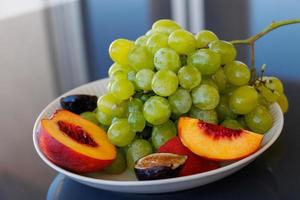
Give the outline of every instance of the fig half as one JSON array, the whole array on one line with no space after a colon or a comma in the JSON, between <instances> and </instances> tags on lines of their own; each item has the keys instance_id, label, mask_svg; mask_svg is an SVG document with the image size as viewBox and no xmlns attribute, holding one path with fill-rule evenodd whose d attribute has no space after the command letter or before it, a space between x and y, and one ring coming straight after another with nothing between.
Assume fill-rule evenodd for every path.
<instances>
[{"instance_id":1,"label":"fig half","mask_svg":"<svg viewBox=\"0 0 300 200\"><path fill-rule=\"evenodd\" d=\"M138 160L134 168L135 172L136 175L139 180L153 180L169 178L176 177L179 172L181 167L185 162L187 158L187 156L174 154L170 153L155 153L146 156Z\"/></svg>"}]
</instances>

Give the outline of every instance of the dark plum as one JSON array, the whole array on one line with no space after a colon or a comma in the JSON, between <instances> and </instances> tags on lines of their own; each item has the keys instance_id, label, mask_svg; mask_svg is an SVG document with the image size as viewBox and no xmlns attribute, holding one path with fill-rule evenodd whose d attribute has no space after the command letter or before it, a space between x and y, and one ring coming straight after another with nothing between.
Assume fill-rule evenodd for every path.
<instances>
[{"instance_id":1,"label":"dark plum","mask_svg":"<svg viewBox=\"0 0 300 200\"><path fill-rule=\"evenodd\" d=\"M79 114L88 111L93 111L96 109L97 105L97 100L98 100L97 96L80 94L76 94L78 95L71 95L64 97L63 96L60 100L60 103L63 109L65 109L77 114Z\"/></svg>"},{"instance_id":2,"label":"dark plum","mask_svg":"<svg viewBox=\"0 0 300 200\"><path fill-rule=\"evenodd\" d=\"M135 166L134 169L136 175L139 180L153 180L169 178L176 177L178 174L181 168L184 164L187 158L187 156L180 155L169 153L155 153L146 156L142 158L137 161Z\"/></svg>"}]
</instances>

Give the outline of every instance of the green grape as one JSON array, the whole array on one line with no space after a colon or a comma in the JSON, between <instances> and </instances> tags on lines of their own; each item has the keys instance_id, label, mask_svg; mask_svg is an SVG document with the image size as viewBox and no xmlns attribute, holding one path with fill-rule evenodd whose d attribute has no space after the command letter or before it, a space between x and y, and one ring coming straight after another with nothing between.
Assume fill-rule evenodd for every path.
<instances>
[{"instance_id":1,"label":"green grape","mask_svg":"<svg viewBox=\"0 0 300 200\"><path fill-rule=\"evenodd\" d=\"M253 87L249 86L242 86L233 91L233 92L229 99L229 106L232 111L237 114L246 114L250 112L257 106L258 102L258 95L256 91Z\"/></svg>"},{"instance_id":2,"label":"green grape","mask_svg":"<svg viewBox=\"0 0 300 200\"><path fill-rule=\"evenodd\" d=\"M144 110L143 109L143 103L140 99L136 98L133 98L129 101L128 106L128 112L130 113L140 111Z\"/></svg>"},{"instance_id":3,"label":"green grape","mask_svg":"<svg viewBox=\"0 0 300 200\"><path fill-rule=\"evenodd\" d=\"M84 112L80 114L81 117L97 125L99 124L99 123L94 112L92 112L86 111L88 112Z\"/></svg>"},{"instance_id":4,"label":"green grape","mask_svg":"<svg viewBox=\"0 0 300 200\"><path fill-rule=\"evenodd\" d=\"M144 34L149 37L154 33L156 33L154 31L150 29L151 30L149 30Z\"/></svg>"},{"instance_id":5,"label":"green grape","mask_svg":"<svg viewBox=\"0 0 300 200\"><path fill-rule=\"evenodd\" d=\"M171 114L171 108L168 102L168 100L162 97L156 96L152 96L146 101L143 108L143 112L144 116L147 121L148 122L154 125L158 125L163 123L167 121L169 118Z\"/></svg>"},{"instance_id":6,"label":"green grape","mask_svg":"<svg viewBox=\"0 0 300 200\"><path fill-rule=\"evenodd\" d=\"M209 85L213 87L217 90L219 90L218 86L215 82L214 79L213 81L211 76L202 76L201 84L205 84Z\"/></svg>"},{"instance_id":7,"label":"green grape","mask_svg":"<svg viewBox=\"0 0 300 200\"><path fill-rule=\"evenodd\" d=\"M260 84L256 86L256 88L259 92L268 102L273 103L277 101L280 96L280 95L277 91L273 90L271 90L264 85L262 84Z\"/></svg>"},{"instance_id":8,"label":"green grape","mask_svg":"<svg viewBox=\"0 0 300 200\"><path fill-rule=\"evenodd\" d=\"M170 96L168 98L169 103L171 107L173 113L178 115L181 114L187 113L190 109L192 105L192 99L188 90L182 89L183 88L178 88L177 91Z\"/></svg>"},{"instance_id":9,"label":"green grape","mask_svg":"<svg viewBox=\"0 0 300 200\"><path fill-rule=\"evenodd\" d=\"M258 105L256 108L249 113L245 115L245 120L246 122L248 127L253 131L257 133L264 133L269 130L272 126L273 123L272 116L269 111L268 109L261 105Z\"/></svg>"},{"instance_id":10,"label":"green grape","mask_svg":"<svg viewBox=\"0 0 300 200\"><path fill-rule=\"evenodd\" d=\"M97 121L98 121L102 124L107 126L111 125L113 117L112 115L107 114L103 112L98 109L95 114Z\"/></svg>"},{"instance_id":11,"label":"green grape","mask_svg":"<svg viewBox=\"0 0 300 200\"><path fill-rule=\"evenodd\" d=\"M196 47L199 48L203 48L208 47L208 44L214 41L218 40L218 37L212 32L208 30L203 30L199 32L196 35Z\"/></svg>"},{"instance_id":12,"label":"green grape","mask_svg":"<svg viewBox=\"0 0 300 200\"><path fill-rule=\"evenodd\" d=\"M228 81L230 83L233 85L240 86L245 85L249 82L250 78L250 71L246 64L243 63L239 61L232 61L225 64L224 71Z\"/></svg>"},{"instance_id":13,"label":"green grape","mask_svg":"<svg viewBox=\"0 0 300 200\"><path fill-rule=\"evenodd\" d=\"M121 119L126 119L124 118L114 117L112 120L111 124L115 123Z\"/></svg>"},{"instance_id":14,"label":"green grape","mask_svg":"<svg viewBox=\"0 0 300 200\"><path fill-rule=\"evenodd\" d=\"M282 82L277 78L275 77L263 77L262 80L265 81L265 86L272 91L275 91L281 95L284 91Z\"/></svg>"},{"instance_id":15,"label":"green grape","mask_svg":"<svg viewBox=\"0 0 300 200\"><path fill-rule=\"evenodd\" d=\"M154 58L154 64L157 70L159 70L166 69L171 70L176 73L181 66L180 56L174 50L170 48L161 48L155 53Z\"/></svg>"},{"instance_id":16,"label":"green grape","mask_svg":"<svg viewBox=\"0 0 300 200\"><path fill-rule=\"evenodd\" d=\"M189 113L189 116L193 118L199 119L203 121L208 123L217 124L218 122L218 118L217 114L215 110L201 110L194 106L193 105Z\"/></svg>"},{"instance_id":17,"label":"green grape","mask_svg":"<svg viewBox=\"0 0 300 200\"><path fill-rule=\"evenodd\" d=\"M128 55L131 50L134 46L134 43L131 41L124 39L117 39L110 44L109 50L109 54L110 56L113 61L122 65L128 65L129 63L128 59Z\"/></svg>"},{"instance_id":18,"label":"green grape","mask_svg":"<svg viewBox=\"0 0 300 200\"><path fill-rule=\"evenodd\" d=\"M117 80L113 82L111 86L111 90L110 90L113 95L117 98L121 100L125 100L129 98L133 95L135 90L134 87L134 86L129 80L125 79L120 79L122 80Z\"/></svg>"},{"instance_id":19,"label":"green grape","mask_svg":"<svg viewBox=\"0 0 300 200\"><path fill-rule=\"evenodd\" d=\"M134 70L129 66L123 66L117 63L113 63L109 69L108 74L109 74L109 78L110 77L116 76L113 74L118 71L121 71L125 73L129 73L129 72Z\"/></svg>"},{"instance_id":20,"label":"green grape","mask_svg":"<svg viewBox=\"0 0 300 200\"><path fill-rule=\"evenodd\" d=\"M189 90L194 88L200 84L202 77L201 79L201 74L199 70L195 67L191 66L185 66L181 68L180 68L178 72L178 77L180 86L184 88Z\"/></svg>"},{"instance_id":21,"label":"green grape","mask_svg":"<svg viewBox=\"0 0 300 200\"><path fill-rule=\"evenodd\" d=\"M121 65L117 63L113 63L110 67L108 73L109 77L112 77L113 73L119 70L121 70Z\"/></svg>"},{"instance_id":22,"label":"green grape","mask_svg":"<svg viewBox=\"0 0 300 200\"><path fill-rule=\"evenodd\" d=\"M136 74L136 76L135 81L138 88L143 90L146 91L150 91L152 89L151 84L154 74L155 74L152 70L148 69L143 69L139 71Z\"/></svg>"},{"instance_id":23,"label":"green grape","mask_svg":"<svg viewBox=\"0 0 300 200\"><path fill-rule=\"evenodd\" d=\"M129 169L133 170L134 168L135 162L141 158L150 154L153 152L152 146L147 140L141 139L135 139L128 149L126 155L127 161L127 165Z\"/></svg>"},{"instance_id":24,"label":"green grape","mask_svg":"<svg viewBox=\"0 0 300 200\"><path fill-rule=\"evenodd\" d=\"M259 93L258 94L258 104L262 105L268 108L269 107L271 103L267 101L265 97Z\"/></svg>"},{"instance_id":25,"label":"green grape","mask_svg":"<svg viewBox=\"0 0 300 200\"><path fill-rule=\"evenodd\" d=\"M130 72L135 70L132 68L133 67L123 65L122 64L121 69L122 71L128 74Z\"/></svg>"},{"instance_id":26,"label":"green grape","mask_svg":"<svg viewBox=\"0 0 300 200\"><path fill-rule=\"evenodd\" d=\"M221 58L219 54L214 52L209 49L201 49L194 52L188 56L188 61L187 59L188 64L198 68L197 69L204 75L210 75L214 73L220 68L221 64Z\"/></svg>"},{"instance_id":27,"label":"green grape","mask_svg":"<svg viewBox=\"0 0 300 200\"><path fill-rule=\"evenodd\" d=\"M220 101L217 107L216 106L216 111L218 115L219 120L230 119L234 119L238 116L230 109L229 104L229 97L227 95L225 96L222 95L220 98Z\"/></svg>"},{"instance_id":28,"label":"green grape","mask_svg":"<svg viewBox=\"0 0 300 200\"><path fill-rule=\"evenodd\" d=\"M277 102L281 108L282 112L285 113L288 111L289 103L287 98L285 94L283 92L277 100Z\"/></svg>"},{"instance_id":29,"label":"green grape","mask_svg":"<svg viewBox=\"0 0 300 200\"><path fill-rule=\"evenodd\" d=\"M121 102L120 100L115 97L115 96L110 93L107 93L103 95L98 99L97 104L98 111L100 111L112 116L116 115L120 115L123 114L124 111L121 109L120 109L119 105Z\"/></svg>"},{"instance_id":30,"label":"green grape","mask_svg":"<svg viewBox=\"0 0 300 200\"><path fill-rule=\"evenodd\" d=\"M222 126L232 129L237 129L235 130L243 129L243 127L237 120L231 119L225 119L221 124Z\"/></svg>"},{"instance_id":31,"label":"green grape","mask_svg":"<svg viewBox=\"0 0 300 200\"><path fill-rule=\"evenodd\" d=\"M224 95L231 96L234 90L235 90L239 87L237 86L235 86L230 84L226 84L225 88L221 91L221 94Z\"/></svg>"},{"instance_id":32,"label":"green grape","mask_svg":"<svg viewBox=\"0 0 300 200\"><path fill-rule=\"evenodd\" d=\"M192 90L192 94L193 104L197 107L202 110L211 110L215 108L218 105L220 97L219 96L218 90L211 86L206 84L201 84L201 85L197 87Z\"/></svg>"},{"instance_id":33,"label":"green grape","mask_svg":"<svg viewBox=\"0 0 300 200\"><path fill-rule=\"evenodd\" d=\"M146 122L142 112L140 111L137 111L129 113L128 120L129 123L131 127L134 132L139 132L143 131L144 128L146 124Z\"/></svg>"},{"instance_id":34,"label":"green grape","mask_svg":"<svg viewBox=\"0 0 300 200\"><path fill-rule=\"evenodd\" d=\"M127 167L126 161L126 157L125 157L123 152L121 151L123 150L118 149L117 151L117 155L115 159L112 163L112 164L107 167L106 167L104 171L110 174L119 174L125 171Z\"/></svg>"},{"instance_id":35,"label":"green grape","mask_svg":"<svg viewBox=\"0 0 300 200\"><path fill-rule=\"evenodd\" d=\"M116 71L111 75L110 79L111 83L112 83L117 80L126 79L127 81L127 77L128 79L127 73L123 72L121 69Z\"/></svg>"},{"instance_id":36,"label":"green grape","mask_svg":"<svg viewBox=\"0 0 300 200\"><path fill-rule=\"evenodd\" d=\"M152 89L157 95L164 96L169 96L176 91L176 90L178 86L178 78L176 74L172 71L170 70L164 69L155 73L155 74L152 80Z\"/></svg>"},{"instance_id":37,"label":"green grape","mask_svg":"<svg viewBox=\"0 0 300 200\"><path fill-rule=\"evenodd\" d=\"M153 145L156 150L166 142L177 135L177 129L174 123L170 120L169 120L164 123L163 124L154 126L152 132L151 140Z\"/></svg>"},{"instance_id":38,"label":"green grape","mask_svg":"<svg viewBox=\"0 0 300 200\"><path fill-rule=\"evenodd\" d=\"M142 35L144 36L141 36L136 39L134 44L137 46L146 46L147 41L149 37L146 35Z\"/></svg>"},{"instance_id":39,"label":"green grape","mask_svg":"<svg viewBox=\"0 0 300 200\"><path fill-rule=\"evenodd\" d=\"M134 88L137 92L139 89L136 83L136 72L134 71L130 71L129 73L128 71L127 78L134 86Z\"/></svg>"},{"instance_id":40,"label":"green grape","mask_svg":"<svg viewBox=\"0 0 300 200\"><path fill-rule=\"evenodd\" d=\"M185 30L180 29L173 32L169 35L168 41L168 45L173 49L180 54L184 54L186 55L194 51L195 51L196 45L196 40L193 34Z\"/></svg>"},{"instance_id":41,"label":"green grape","mask_svg":"<svg viewBox=\"0 0 300 200\"><path fill-rule=\"evenodd\" d=\"M128 106L129 100L124 100L126 101L122 101L119 105L118 103L118 108L120 111L120 113L117 113L117 112L113 115L116 117L122 118L123 117L127 117L128 113Z\"/></svg>"},{"instance_id":42,"label":"green grape","mask_svg":"<svg viewBox=\"0 0 300 200\"><path fill-rule=\"evenodd\" d=\"M150 53L154 54L160 49L168 46L168 35L161 33L153 33L148 39L146 43L146 46L149 52L152 52Z\"/></svg>"},{"instance_id":43,"label":"green grape","mask_svg":"<svg viewBox=\"0 0 300 200\"><path fill-rule=\"evenodd\" d=\"M131 71L127 73L127 79L133 83L135 82L136 74L136 72L135 71Z\"/></svg>"},{"instance_id":44,"label":"green grape","mask_svg":"<svg viewBox=\"0 0 300 200\"><path fill-rule=\"evenodd\" d=\"M132 66L135 71L138 71L142 69L147 69L154 70L153 57L146 47L140 46L136 46L138 47L134 47L129 53L128 58L130 66Z\"/></svg>"},{"instance_id":45,"label":"green grape","mask_svg":"<svg viewBox=\"0 0 300 200\"><path fill-rule=\"evenodd\" d=\"M216 41L214 41L209 44L209 49L210 49L215 52L221 55L221 63L222 65L234 60L235 60L237 52L236 51L235 46L230 43L226 41L218 40Z\"/></svg>"},{"instance_id":46,"label":"green grape","mask_svg":"<svg viewBox=\"0 0 300 200\"><path fill-rule=\"evenodd\" d=\"M113 80L109 79L107 86L107 90L110 91L111 89L111 87Z\"/></svg>"},{"instance_id":47,"label":"green grape","mask_svg":"<svg viewBox=\"0 0 300 200\"><path fill-rule=\"evenodd\" d=\"M121 119L117 121L110 126L107 133L108 138L111 143L119 147L123 147L131 143L135 136L135 132L133 132L127 120L128 119Z\"/></svg>"},{"instance_id":48,"label":"green grape","mask_svg":"<svg viewBox=\"0 0 300 200\"><path fill-rule=\"evenodd\" d=\"M224 71L223 68L219 68L211 77L211 78L217 86L219 91L222 92L224 90L225 90L227 82L227 79Z\"/></svg>"},{"instance_id":49,"label":"green grape","mask_svg":"<svg viewBox=\"0 0 300 200\"><path fill-rule=\"evenodd\" d=\"M180 25L179 25L174 21L167 19L162 19L157 21L152 25L152 29L153 31L162 33L169 34L178 29L181 29Z\"/></svg>"}]
</instances>

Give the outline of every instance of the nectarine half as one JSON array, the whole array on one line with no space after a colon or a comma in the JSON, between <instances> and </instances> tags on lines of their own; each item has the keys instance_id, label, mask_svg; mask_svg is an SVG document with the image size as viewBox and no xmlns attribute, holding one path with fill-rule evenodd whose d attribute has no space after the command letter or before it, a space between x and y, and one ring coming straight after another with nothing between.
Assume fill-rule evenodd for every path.
<instances>
[{"instance_id":1,"label":"nectarine half","mask_svg":"<svg viewBox=\"0 0 300 200\"><path fill-rule=\"evenodd\" d=\"M256 151L259 147L263 138L264 137L260 134L241 129L239 130L235 130L231 129L218 125L207 123L200 120L187 117L180 117L178 124L178 133L183 144L188 148L194 153L198 155L209 159L216 160L234 160L243 158L251 154Z\"/></svg>"},{"instance_id":2,"label":"nectarine half","mask_svg":"<svg viewBox=\"0 0 300 200\"><path fill-rule=\"evenodd\" d=\"M38 135L38 139L41 150L49 160L61 167L77 173L82 173L91 172L103 169L113 162L116 156L116 148L109 142L105 132L101 128L76 114L70 112L66 110L58 110L51 119L45 119L41 120L41 126Z\"/></svg>"}]
</instances>

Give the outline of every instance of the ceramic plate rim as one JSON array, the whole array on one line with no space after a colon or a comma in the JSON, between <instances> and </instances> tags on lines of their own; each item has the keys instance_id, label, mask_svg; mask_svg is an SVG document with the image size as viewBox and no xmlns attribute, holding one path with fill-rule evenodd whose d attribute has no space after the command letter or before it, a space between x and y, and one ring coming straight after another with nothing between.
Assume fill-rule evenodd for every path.
<instances>
[{"instance_id":1,"label":"ceramic plate rim","mask_svg":"<svg viewBox=\"0 0 300 200\"><path fill-rule=\"evenodd\" d=\"M67 92L55 99L45 107L39 115L34 124L33 133L33 142L35 149L40 157L47 165L55 170L60 173L78 180L95 184L109 185L118 186L138 186L157 185L178 182L190 181L222 173L230 170L247 163L254 159L268 149L277 139L280 135L283 127L284 121L283 115L281 111L279 111L278 129L274 130L270 140L263 146L257 151L249 156L230 164L213 170L197 174L181 177L177 177L173 178L156 180L144 181L125 181L107 180L94 178L85 176L68 171L56 165L46 158L44 154L40 150L37 139L37 134L42 115L60 99L60 97L64 96L74 91L84 87L88 87L88 86L104 80L106 79L100 79L102 80L97 80L83 85L75 88ZM271 106L275 106L275 110L281 110L277 103ZM272 125L275 126L275 123Z\"/></svg>"}]
</instances>

